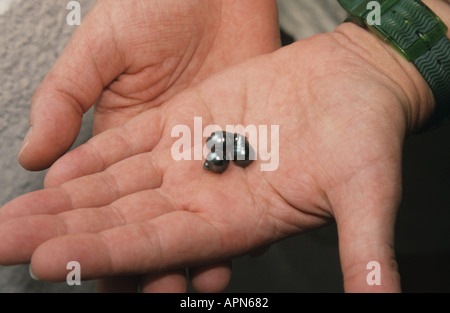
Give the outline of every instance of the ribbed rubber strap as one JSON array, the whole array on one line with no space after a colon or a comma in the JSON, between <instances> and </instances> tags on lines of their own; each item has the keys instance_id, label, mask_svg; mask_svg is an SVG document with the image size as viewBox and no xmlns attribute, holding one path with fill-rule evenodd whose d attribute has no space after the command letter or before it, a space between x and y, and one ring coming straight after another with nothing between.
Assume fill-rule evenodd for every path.
<instances>
[{"instance_id":1,"label":"ribbed rubber strap","mask_svg":"<svg viewBox=\"0 0 450 313\"><path fill-rule=\"evenodd\" d=\"M426 129L433 129L441 125L450 115L450 40L446 37L444 37L430 50L426 53L418 58L413 62L417 68L421 73L427 82L435 97L436 103L436 107L434 115L428 123Z\"/></svg>"},{"instance_id":2,"label":"ribbed rubber strap","mask_svg":"<svg viewBox=\"0 0 450 313\"><path fill-rule=\"evenodd\" d=\"M408 60L413 62L428 84L436 99L436 108L435 113L427 125L426 130L438 127L450 114L450 41L445 35L447 27L431 13L430 9L421 1L417 0L380 0L381 12L381 25L368 27L381 37L385 37L393 46L400 53ZM366 0L338 0L342 7L347 10L353 18L360 19L359 24L367 24L366 20L371 10L367 8L370 1Z\"/></svg>"}]
</instances>

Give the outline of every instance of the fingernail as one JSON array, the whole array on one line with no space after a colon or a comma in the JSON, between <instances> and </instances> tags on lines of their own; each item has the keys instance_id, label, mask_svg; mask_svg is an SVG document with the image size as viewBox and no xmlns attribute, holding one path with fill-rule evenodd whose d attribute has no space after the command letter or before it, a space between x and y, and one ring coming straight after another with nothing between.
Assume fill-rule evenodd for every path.
<instances>
[{"instance_id":1,"label":"fingernail","mask_svg":"<svg viewBox=\"0 0 450 313\"><path fill-rule=\"evenodd\" d=\"M28 145L29 144L32 132L32 127L30 127L27 134L26 135L23 141L23 143L20 150L18 158L20 159L21 156L24 151Z\"/></svg>"},{"instance_id":2,"label":"fingernail","mask_svg":"<svg viewBox=\"0 0 450 313\"><path fill-rule=\"evenodd\" d=\"M30 277L34 280L38 280L37 281L39 280L33 273L31 268L31 264L29 267L29 273Z\"/></svg>"}]
</instances>

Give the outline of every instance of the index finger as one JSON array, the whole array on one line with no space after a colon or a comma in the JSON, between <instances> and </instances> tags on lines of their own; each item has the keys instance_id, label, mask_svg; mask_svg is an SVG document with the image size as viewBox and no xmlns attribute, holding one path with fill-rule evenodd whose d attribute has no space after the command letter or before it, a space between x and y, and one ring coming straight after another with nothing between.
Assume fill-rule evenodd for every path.
<instances>
[{"instance_id":1,"label":"index finger","mask_svg":"<svg viewBox=\"0 0 450 313\"><path fill-rule=\"evenodd\" d=\"M67 273L66 265L71 261L76 261L80 264L82 279L88 279L127 274L147 273L199 264L220 259L231 253L230 246L224 246L221 234L215 226L196 214L184 211L176 211L161 216L151 221L139 224L132 224L114 228L99 233L79 234L64 236L49 240L37 248L31 259L31 269L35 277L48 281L61 281L66 277Z\"/></svg>"}]
</instances>

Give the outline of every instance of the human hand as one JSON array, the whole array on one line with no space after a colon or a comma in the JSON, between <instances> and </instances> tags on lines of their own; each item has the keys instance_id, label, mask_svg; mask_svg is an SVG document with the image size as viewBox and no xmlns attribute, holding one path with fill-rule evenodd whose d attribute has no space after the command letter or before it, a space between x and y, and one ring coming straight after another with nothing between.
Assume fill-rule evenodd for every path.
<instances>
[{"instance_id":1,"label":"human hand","mask_svg":"<svg viewBox=\"0 0 450 313\"><path fill-rule=\"evenodd\" d=\"M83 114L95 103L94 124L94 135L120 125L147 109L157 107L182 90L197 83L216 72L253 56L271 52L280 47L279 32L275 1L234 0L222 1L197 0L191 1L163 0L103 0L96 3L75 32L59 59L34 94L32 101L30 119L31 132L26 136L18 161L28 170L41 170L48 167L71 147L79 131Z\"/></svg>"},{"instance_id":2,"label":"human hand","mask_svg":"<svg viewBox=\"0 0 450 313\"><path fill-rule=\"evenodd\" d=\"M156 107L180 91L197 83L223 68L253 56L273 51L279 47L279 36L275 1L269 0L255 4L254 0L226 1L141 1L105 1L97 2L76 32L56 64L33 96L30 121L33 131L25 140L19 159L20 163L27 169L38 170L48 167L71 146L79 131L82 115L99 99L95 106L94 119L94 135L116 126L122 125L134 116L147 109ZM228 275L228 266L219 265L208 270L202 269L190 270L195 287L202 289L209 277ZM145 277L143 289L156 290L164 284L183 285L184 276L179 273L166 274L160 277ZM101 290L117 290L113 285L128 286L134 289L136 279L122 279L116 284L111 280L98 282Z\"/></svg>"},{"instance_id":3,"label":"human hand","mask_svg":"<svg viewBox=\"0 0 450 313\"><path fill-rule=\"evenodd\" d=\"M0 212L0 237L9 239L0 243L0 264L12 264L31 261L32 272L39 278L52 281L65 279L67 262L74 260L80 262L84 279L114 275L144 273L208 264L244 254L287 237L322 226L335 218L338 227L342 269L346 291L400 291L393 246L393 231L396 212L401 196L401 155L404 136L424 124L432 110L433 98L424 80L412 65L404 61L390 48L372 35L354 25L344 24L333 33L316 36L226 70L158 107L151 108L122 127L106 131L62 158L51 168L46 179L49 188L22 196L6 205ZM260 159L244 170L233 166L220 176L203 170L201 161L173 161L171 148L176 138L171 137L171 128L182 123L192 127L194 116L203 117L203 124L234 125L279 125L279 168L272 172L260 172ZM366 265L372 261L381 263L381 286L368 286Z\"/></svg>"}]
</instances>

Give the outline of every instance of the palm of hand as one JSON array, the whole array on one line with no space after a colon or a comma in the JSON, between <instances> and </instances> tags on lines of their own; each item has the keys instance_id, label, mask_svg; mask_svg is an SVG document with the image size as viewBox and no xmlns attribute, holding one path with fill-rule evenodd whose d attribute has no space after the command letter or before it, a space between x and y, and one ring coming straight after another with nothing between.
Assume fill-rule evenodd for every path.
<instances>
[{"instance_id":1,"label":"palm of hand","mask_svg":"<svg viewBox=\"0 0 450 313\"><path fill-rule=\"evenodd\" d=\"M34 94L31 108L30 121L33 131L24 143L19 160L26 169L37 170L47 168L70 148L77 136L83 115L95 102L94 135L111 128L122 125L131 118L146 110L160 105L181 91L196 84L219 70L253 56L274 51L279 45L276 16L254 15L232 2L212 1L165 1L151 0L113 1L106 0L97 2L77 29L57 62ZM246 19L247 23L242 27L239 19ZM260 19L266 22L260 26Z\"/></svg>"},{"instance_id":2,"label":"palm of hand","mask_svg":"<svg viewBox=\"0 0 450 313\"><path fill-rule=\"evenodd\" d=\"M58 210L69 211L52 216L23 217L4 224L0 231L15 229L27 219L29 227L23 227L0 251L9 251L12 259L27 258L33 253L32 266L37 276L48 279L65 278L65 263L76 258L83 265L85 278L127 273L136 273L203 264L236 256L291 235L322 226L334 217L338 222L344 276L347 285L364 287L360 275L371 258L381 254L385 272L392 272L392 227L399 198L401 144L404 134L404 126L389 127L402 120L401 96L395 88L387 88L389 80L354 53L342 47L333 35L323 35L252 60L240 66L225 71L158 107L148 110L121 128L103 132L84 146L62 158L50 171L46 181L48 186L57 186L14 200L2 212L2 220L43 211L43 207L36 203L25 210L18 210L23 204L47 200L47 211L54 213ZM172 127L179 124L191 125L193 116L203 117L204 124L280 125L279 169L273 172L260 172L259 160L246 169L232 167L220 176L202 170L202 161L174 161L171 157ZM14 251L15 242L39 230L39 234L26 250ZM355 91L363 91L376 96L371 105ZM395 289L397 283L394 278L382 287ZM60 193L66 196L58 200L49 201ZM368 241L372 246L361 249Z\"/></svg>"},{"instance_id":3,"label":"palm of hand","mask_svg":"<svg viewBox=\"0 0 450 313\"><path fill-rule=\"evenodd\" d=\"M90 13L101 21L94 21L107 26L105 29L99 30L100 34L89 35L93 38L104 38L99 45L95 47L95 41L90 42L93 59L105 62L97 65L102 73L111 68L109 64L113 60L115 72L107 79L115 78L102 93L102 97L96 107L95 133L122 124L127 120L145 110L159 105L184 88L207 76L208 72L213 70L209 62L218 62L220 55L209 54L219 33L219 23L221 11L220 2L206 2L200 5L192 2L179 2L161 5L156 1L146 1L136 0L131 4L127 2L108 6L104 1ZM105 47L111 50L107 58L105 56ZM92 30L87 24L86 28Z\"/></svg>"}]
</instances>

